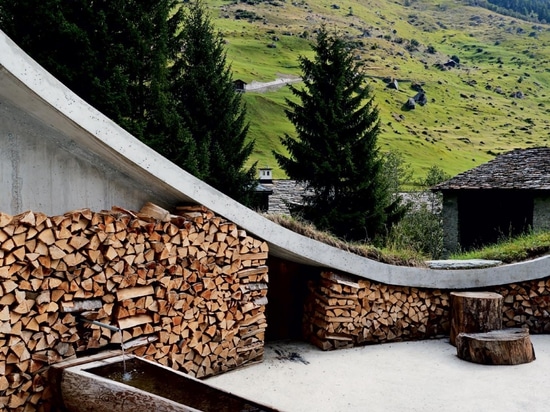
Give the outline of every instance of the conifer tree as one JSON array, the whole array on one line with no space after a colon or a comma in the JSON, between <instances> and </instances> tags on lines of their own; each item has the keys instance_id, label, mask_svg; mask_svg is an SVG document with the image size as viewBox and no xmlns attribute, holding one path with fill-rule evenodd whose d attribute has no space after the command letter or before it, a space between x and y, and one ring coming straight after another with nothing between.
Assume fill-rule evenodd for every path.
<instances>
[{"instance_id":1,"label":"conifer tree","mask_svg":"<svg viewBox=\"0 0 550 412\"><path fill-rule=\"evenodd\" d=\"M177 40L183 16L178 0L158 0L154 2L146 2L138 0L117 0L101 1L73 0L66 2L59 0L22 0L18 1L0 0L0 27L29 54L75 93L141 140L178 165L192 173L197 173L194 145L177 112L171 91L168 67L178 56L180 44Z\"/></svg>"},{"instance_id":2,"label":"conifer tree","mask_svg":"<svg viewBox=\"0 0 550 412\"><path fill-rule=\"evenodd\" d=\"M399 198L394 199L382 175L383 160L379 154L377 146L379 131L378 111L374 104L369 88L365 86L365 77L355 62L352 52L344 40L328 33L324 26L317 34L316 42L312 47L315 54L313 60L300 56L300 64L304 86L301 90L291 85L291 91L300 101L287 100L286 116L295 125L296 137L286 134L281 140L288 151L289 157L279 153L274 154L280 166L290 178L305 183L307 190L302 204L292 206L291 211L309 221L317 227L349 240L372 240L385 233L389 226L403 214Z\"/></svg>"},{"instance_id":3,"label":"conifer tree","mask_svg":"<svg viewBox=\"0 0 550 412\"><path fill-rule=\"evenodd\" d=\"M110 2L91 2L83 0L64 2L57 0L45 0L38 2L30 0L16 1L0 0L0 27L22 48L64 84L85 100L120 124L131 117L131 105L128 89L136 52L136 41L135 30L130 29L133 20L128 20L128 15L137 15L130 1L127 5L121 0L114 0Z\"/></svg>"},{"instance_id":4,"label":"conifer tree","mask_svg":"<svg viewBox=\"0 0 550 412\"><path fill-rule=\"evenodd\" d=\"M247 169L246 163L253 150L254 142L247 141L248 124L245 119L246 111L240 94L236 92L230 68L226 63L226 54L224 50L224 42L220 34L215 30L201 0L192 2L187 6L180 40L181 56L176 60L172 69L173 86L172 93L177 102L176 107L186 127L190 132L196 144L196 156L198 163L197 176L214 187L246 205L250 201L256 180L255 165Z\"/></svg>"}]
</instances>

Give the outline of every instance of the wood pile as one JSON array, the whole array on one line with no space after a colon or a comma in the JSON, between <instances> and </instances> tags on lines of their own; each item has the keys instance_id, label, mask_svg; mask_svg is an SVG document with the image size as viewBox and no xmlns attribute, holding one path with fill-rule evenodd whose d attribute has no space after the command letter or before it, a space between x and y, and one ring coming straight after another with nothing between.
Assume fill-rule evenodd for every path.
<instances>
[{"instance_id":1,"label":"wood pile","mask_svg":"<svg viewBox=\"0 0 550 412\"><path fill-rule=\"evenodd\" d=\"M356 346L363 344L422 339L450 334L451 319L450 296L449 291L387 285L356 277L324 271L318 279L309 283L309 294L306 299L303 324L304 335L312 343L324 350ZM503 296L502 311L502 326L508 328L529 328L531 333L550 333L550 278L500 286L488 289Z\"/></svg>"},{"instance_id":2,"label":"wood pile","mask_svg":"<svg viewBox=\"0 0 550 412\"><path fill-rule=\"evenodd\" d=\"M328 350L365 344L418 339L422 339L448 333L449 329L449 294L438 290L427 290L409 287L392 286L326 271L321 274L319 281L310 282L310 293L306 301L304 319L304 330L306 338L321 349Z\"/></svg>"},{"instance_id":3,"label":"wood pile","mask_svg":"<svg viewBox=\"0 0 550 412\"><path fill-rule=\"evenodd\" d=\"M519 284L512 284L495 288L494 291L503 296L503 327L510 328L517 328L528 327L531 333L550 333L550 278L530 281Z\"/></svg>"},{"instance_id":4,"label":"wood pile","mask_svg":"<svg viewBox=\"0 0 550 412\"><path fill-rule=\"evenodd\" d=\"M51 364L99 349L115 348L124 342L126 350L197 377L212 375L262 358L266 325L265 312L268 276L266 263L268 248L266 243L252 237L232 223L199 206L179 207L174 215L153 204L148 204L138 213L115 207L111 211L93 212L88 209L77 210L55 217L29 211L14 217L0 212L0 404L8 411L49 410L50 391L47 385L47 369Z\"/></svg>"}]
</instances>

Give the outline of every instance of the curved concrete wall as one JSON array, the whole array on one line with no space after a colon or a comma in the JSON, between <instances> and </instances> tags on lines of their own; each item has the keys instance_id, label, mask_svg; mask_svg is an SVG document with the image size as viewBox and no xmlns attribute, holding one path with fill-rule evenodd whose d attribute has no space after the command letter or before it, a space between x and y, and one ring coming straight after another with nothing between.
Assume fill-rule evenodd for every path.
<instances>
[{"instance_id":1,"label":"curved concrete wall","mask_svg":"<svg viewBox=\"0 0 550 412\"><path fill-rule=\"evenodd\" d=\"M279 226L231 199L189 174L150 149L82 100L56 80L0 31L0 180L2 191L12 196L0 196L0 211L15 214L27 210L35 210L50 214L59 214L72 209L86 207L96 210L107 209L114 205L139 210L145 201L151 201L169 207L184 202L200 203L232 221L256 236L269 242L271 255L295 262L341 271L388 284L446 289L482 287L548 277L550 265L546 257L525 263L485 269L463 270L435 270L392 266L357 256L304 237Z\"/></svg>"}]
</instances>

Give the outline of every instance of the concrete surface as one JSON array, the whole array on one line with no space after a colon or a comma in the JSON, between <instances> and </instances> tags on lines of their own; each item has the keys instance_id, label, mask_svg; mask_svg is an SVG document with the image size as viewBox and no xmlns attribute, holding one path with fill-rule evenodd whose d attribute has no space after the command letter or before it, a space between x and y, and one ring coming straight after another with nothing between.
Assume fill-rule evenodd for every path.
<instances>
[{"instance_id":1,"label":"concrete surface","mask_svg":"<svg viewBox=\"0 0 550 412\"><path fill-rule=\"evenodd\" d=\"M484 268L500 266L502 262L498 260L476 259L463 260L449 259L443 260L432 260L426 262L430 269L443 269L447 270L456 269L467 269Z\"/></svg>"},{"instance_id":2,"label":"concrete surface","mask_svg":"<svg viewBox=\"0 0 550 412\"><path fill-rule=\"evenodd\" d=\"M40 66L0 31L0 155L0 190L10 196L0 196L0 212L16 214L29 210L39 211L51 215L62 214L73 209L87 207L93 210L109 209L114 205L138 211L147 200L168 208L187 202L201 204L238 225L249 233L269 243L271 256L319 267L324 267L391 285L449 289L465 289L513 283L550 276L550 256L518 264L470 270L436 270L388 265L352 254L297 234L274 223L226 196L175 165L146 146L73 93Z\"/></svg>"},{"instance_id":3,"label":"concrete surface","mask_svg":"<svg viewBox=\"0 0 550 412\"><path fill-rule=\"evenodd\" d=\"M263 363L250 366L207 379L208 383L264 404L289 412L350 412L405 411L472 412L476 411L523 412L545 412L550 410L550 335L535 335L531 337L537 359L532 363L510 366L492 366L470 363L459 359L456 355L456 348L448 343L448 338L413 342L401 342L324 352L311 345L301 342L280 342L267 344Z\"/></svg>"}]
</instances>

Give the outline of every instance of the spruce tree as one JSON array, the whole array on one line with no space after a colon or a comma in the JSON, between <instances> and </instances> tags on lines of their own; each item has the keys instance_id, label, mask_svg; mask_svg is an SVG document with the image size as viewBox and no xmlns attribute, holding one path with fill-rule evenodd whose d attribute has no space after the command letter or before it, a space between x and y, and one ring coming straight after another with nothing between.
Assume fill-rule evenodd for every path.
<instances>
[{"instance_id":1,"label":"spruce tree","mask_svg":"<svg viewBox=\"0 0 550 412\"><path fill-rule=\"evenodd\" d=\"M91 2L84 0L65 2L58 0L46 0L38 2L30 0L16 1L0 0L0 27L22 48L63 83L82 98L113 119L122 123L131 117L131 104L129 100L128 89L131 62L135 51L135 37L129 28L128 14L136 15L130 4L126 6L122 0L114 0L110 2Z\"/></svg>"},{"instance_id":2,"label":"spruce tree","mask_svg":"<svg viewBox=\"0 0 550 412\"><path fill-rule=\"evenodd\" d=\"M153 2L144 2L140 0L115 0L103 1L73 0L67 3L60 0L22 1L0 0L0 27L29 54L75 93L141 140L181 167L197 174L194 143L179 117L171 91L168 66L178 57L180 43L177 41L183 16L178 0L160 0Z\"/></svg>"},{"instance_id":3,"label":"spruce tree","mask_svg":"<svg viewBox=\"0 0 550 412\"><path fill-rule=\"evenodd\" d=\"M141 98L135 97L144 102L140 112L136 113L136 118L144 120L144 141L162 155L189 172L196 175L198 171L198 162L196 158L195 142L190 133L185 127L184 122L177 109L177 101L172 92L172 80L169 66L176 60L180 58L179 38L184 16L181 7L173 0L169 0L155 3L149 13L149 23L144 25L150 30L150 34L145 37L152 39L151 44L144 44L148 51L143 55L149 57L145 69L147 82L144 86L144 91Z\"/></svg>"},{"instance_id":4,"label":"spruce tree","mask_svg":"<svg viewBox=\"0 0 550 412\"><path fill-rule=\"evenodd\" d=\"M198 163L197 176L214 187L242 203L249 204L256 182L255 165L246 169L246 163L253 150L254 142L247 140L248 124L245 119L246 109L241 99L241 95L236 92L230 68L226 63L226 54L224 50L224 41L220 34L215 31L203 4L199 0L187 4L180 40L181 55L175 62L172 68L173 87L172 93L177 102L176 107L186 127L190 132L196 144L196 156Z\"/></svg>"},{"instance_id":5,"label":"spruce tree","mask_svg":"<svg viewBox=\"0 0 550 412\"><path fill-rule=\"evenodd\" d=\"M387 228L403 214L399 199L393 199L383 175L383 160L378 152L377 139L380 131L378 113L369 88L365 86L365 77L354 60L352 51L343 39L329 34L324 26L318 32L316 42L312 47L314 54L313 61L303 56L299 59L304 83L304 88L289 87L299 101L287 99L286 115L295 127L296 137L287 134L280 139L290 156L274 153L279 164L290 178L305 183L307 189L300 205L292 205L291 211L323 230L327 230L340 237L350 240L372 240L386 232Z\"/></svg>"}]
</instances>

